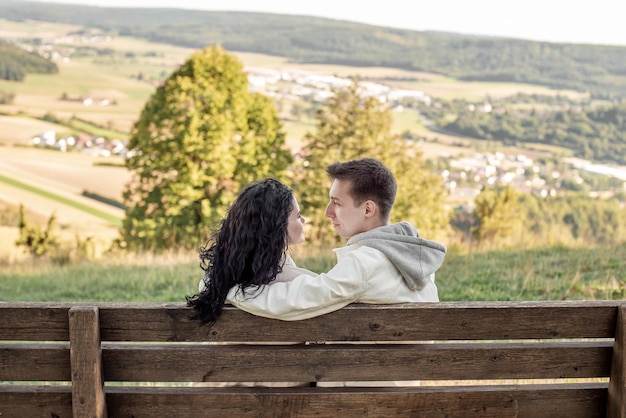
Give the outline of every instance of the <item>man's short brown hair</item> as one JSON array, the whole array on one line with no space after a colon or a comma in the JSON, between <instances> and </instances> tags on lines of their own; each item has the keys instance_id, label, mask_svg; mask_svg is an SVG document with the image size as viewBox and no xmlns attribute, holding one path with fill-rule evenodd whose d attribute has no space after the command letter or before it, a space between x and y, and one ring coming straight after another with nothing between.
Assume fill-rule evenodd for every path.
<instances>
[{"instance_id":1,"label":"man's short brown hair","mask_svg":"<svg viewBox=\"0 0 626 418\"><path fill-rule=\"evenodd\" d=\"M388 219L392 208L394 204L397 191L397 184L393 173L378 160L373 158L364 158L345 162L338 162L330 165L325 169L330 179L347 180L351 181L351 195L354 201L357 206L368 200L374 201L377 205L380 211L380 215L381 219Z\"/></svg>"}]
</instances>

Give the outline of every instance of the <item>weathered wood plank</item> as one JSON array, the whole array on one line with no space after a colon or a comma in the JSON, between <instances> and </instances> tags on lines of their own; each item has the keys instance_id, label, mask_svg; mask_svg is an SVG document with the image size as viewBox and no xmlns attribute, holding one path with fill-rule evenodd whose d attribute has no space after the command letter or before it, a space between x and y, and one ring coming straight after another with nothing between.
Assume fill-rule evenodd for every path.
<instances>
[{"instance_id":1,"label":"weathered wood plank","mask_svg":"<svg viewBox=\"0 0 626 418\"><path fill-rule=\"evenodd\" d=\"M110 381L312 381L381 380L534 379L608 377L611 369L612 342L577 342L573 343L506 343L387 345L365 344L255 346L251 345L149 345L145 346L123 345L105 347L103 352L105 380Z\"/></svg>"},{"instance_id":2,"label":"weathered wood plank","mask_svg":"<svg viewBox=\"0 0 626 418\"><path fill-rule=\"evenodd\" d=\"M42 303L0 302L0 340L37 341L68 341L69 337L67 312L71 304Z\"/></svg>"},{"instance_id":3,"label":"weathered wood plank","mask_svg":"<svg viewBox=\"0 0 626 418\"><path fill-rule=\"evenodd\" d=\"M69 344L38 344L28 343L24 344L10 343L0 343L0 381L67 381L71 380L70 369L70 361Z\"/></svg>"},{"instance_id":4,"label":"weathered wood plank","mask_svg":"<svg viewBox=\"0 0 626 418\"><path fill-rule=\"evenodd\" d=\"M613 353L612 366L610 378L608 412L607 416L610 418L626 418L626 360L624 351L626 348L626 306L621 306L618 311L618 316L617 320L615 341Z\"/></svg>"},{"instance_id":5,"label":"weathered wood plank","mask_svg":"<svg viewBox=\"0 0 626 418\"><path fill-rule=\"evenodd\" d=\"M176 304L143 306L135 305L132 309L101 305L101 329L103 341L212 341L216 342L247 341L395 341L496 339L610 338L614 336L617 301L595 301L575 302L548 302L514 302L468 303L464 302L428 303L405 305L353 305L322 316L301 321L283 322L254 316L232 307L227 307L219 321L213 327L201 326L195 321L188 320L192 310Z\"/></svg>"},{"instance_id":6,"label":"weathered wood plank","mask_svg":"<svg viewBox=\"0 0 626 418\"><path fill-rule=\"evenodd\" d=\"M385 417L458 417L527 418L550 417L585 418L603 417L605 413L606 385L580 385L569 389L558 385L538 385L530 387L494 387L488 386L476 387L420 388L404 388L400 390L339 388L286 389L255 388L250 390L193 388L110 388L107 394L111 416L139 418L161 416L175 416L179 418L194 418L200 415L214 418L247 417Z\"/></svg>"},{"instance_id":7,"label":"weathered wood plank","mask_svg":"<svg viewBox=\"0 0 626 418\"><path fill-rule=\"evenodd\" d=\"M72 384L73 414L74 418L88 417L93 418L107 418L107 413L104 392L104 386L102 374L101 347L100 339L98 309L94 307L84 307L79 306L69 309L70 343L70 351Z\"/></svg>"},{"instance_id":8,"label":"weathered wood plank","mask_svg":"<svg viewBox=\"0 0 626 418\"><path fill-rule=\"evenodd\" d=\"M450 339L587 338L614 337L616 311L619 301L548 301L544 302L448 302L402 305L353 305L329 314L303 321L291 321L288 326L277 326L280 322L254 316L232 307L226 307L224 315L212 329L187 319L194 312L180 303L161 304L149 303L54 303L0 302L0 340L19 340L48 341L67 340L67 311L72 305L95 306L100 308L102 340L113 341L305 341L415 341L429 339Z\"/></svg>"},{"instance_id":9,"label":"weathered wood plank","mask_svg":"<svg viewBox=\"0 0 626 418\"><path fill-rule=\"evenodd\" d=\"M5 418L50 418L55 417L64 418L72 416L72 395L70 386L31 386L9 385L0 385L0 417Z\"/></svg>"}]
</instances>

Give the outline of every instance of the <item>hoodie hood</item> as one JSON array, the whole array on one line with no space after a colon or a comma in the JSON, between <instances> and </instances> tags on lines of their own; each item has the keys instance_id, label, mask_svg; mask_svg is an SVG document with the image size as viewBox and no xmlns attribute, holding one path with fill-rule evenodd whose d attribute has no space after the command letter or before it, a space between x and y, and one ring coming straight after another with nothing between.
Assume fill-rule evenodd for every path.
<instances>
[{"instance_id":1,"label":"hoodie hood","mask_svg":"<svg viewBox=\"0 0 626 418\"><path fill-rule=\"evenodd\" d=\"M437 242L420 238L417 230L409 222L400 222L395 224L379 227L363 233L357 234L348 240L347 245L356 244L373 248L382 252L400 272L407 286L413 290L422 290L428 282L430 275L436 272L442 263L447 250L445 246Z\"/></svg>"}]
</instances>

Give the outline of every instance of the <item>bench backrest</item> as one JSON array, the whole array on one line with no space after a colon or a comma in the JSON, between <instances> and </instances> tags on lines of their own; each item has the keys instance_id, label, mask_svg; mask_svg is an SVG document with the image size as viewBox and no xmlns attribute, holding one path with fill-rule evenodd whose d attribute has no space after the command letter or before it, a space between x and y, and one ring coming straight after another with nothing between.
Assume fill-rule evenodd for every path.
<instances>
[{"instance_id":1,"label":"bench backrest","mask_svg":"<svg viewBox=\"0 0 626 418\"><path fill-rule=\"evenodd\" d=\"M430 303L399 305L354 305L310 320L287 322L256 317L229 306L214 327L201 326L188 319L192 311L181 304L114 303L0 303L0 417L128 417L157 416L195 417L270 416L388 416L599 417L625 417L624 305L614 301L557 302ZM319 382L365 382L384 387L204 387L191 382ZM392 387L395 381L421 381L421 386Z\"/></svg>"}]
</instances>

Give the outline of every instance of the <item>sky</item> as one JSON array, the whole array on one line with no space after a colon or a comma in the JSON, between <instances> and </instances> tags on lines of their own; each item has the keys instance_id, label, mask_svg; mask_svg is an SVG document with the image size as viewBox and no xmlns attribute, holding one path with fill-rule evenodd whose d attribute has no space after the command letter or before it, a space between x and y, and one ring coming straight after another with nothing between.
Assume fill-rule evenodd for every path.
<instances>
[{"instance_id":1,"label":"sky","mask_svg":"<svg viewBox=\"0 0 626 418\"><path fill-rule=\"evenodd\" d=\"M158 7L218 11L243 11L315 16L418 31L433 30L476 35L498 36L550 42L597 44L626 46L626 26L624 22L625 2L621 0L410 0L320 0L312 1L290 0L38 0L47 3L79 4L108 7Z\"/></svg>"}]
</instances>

